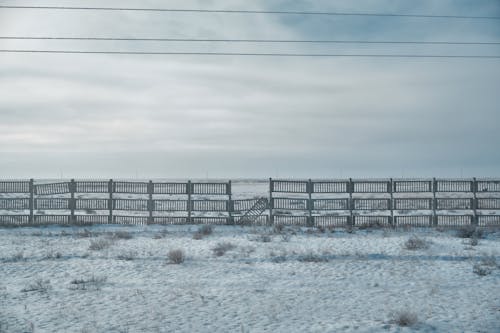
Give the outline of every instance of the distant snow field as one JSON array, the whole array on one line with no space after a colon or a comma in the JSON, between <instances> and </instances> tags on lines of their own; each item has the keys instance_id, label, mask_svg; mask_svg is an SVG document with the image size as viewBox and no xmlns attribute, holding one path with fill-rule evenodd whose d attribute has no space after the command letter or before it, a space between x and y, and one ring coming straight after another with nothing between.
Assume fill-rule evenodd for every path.
<instances>
[{"instance_id":1,"label":"distant snow field","mask_svg":"<svg viewBox=\"0 0 500 333\"><path fill-rule=\"evenodd\" d=\"M212 230L194 226L118 226L103 225L86 227L52 227L0 229L0 332L414 332L500 332L500 232L487 232L479 239L458 238L455 231L418 230L410 231L375 230L335 231L286 227L282 230L260 227L214 226Z\"/></svg>"}]
</instances>

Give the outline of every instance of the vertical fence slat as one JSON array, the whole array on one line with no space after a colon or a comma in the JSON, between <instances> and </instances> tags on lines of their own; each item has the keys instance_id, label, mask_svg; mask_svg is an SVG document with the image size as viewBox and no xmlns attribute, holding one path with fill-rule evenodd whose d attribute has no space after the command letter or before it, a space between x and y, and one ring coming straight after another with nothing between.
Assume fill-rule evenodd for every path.
<instances>
[{"instance_id":1,"label":"vertical fence slat","mask_svg":"<svg viewBox=\"0 0 500 333\"><path fill-rule=\"evenodd\" d=\"M30 224L33 224L34 222L34 179L30 179L29 184L29 195L30 193L29 206L30 211L29 220Z\"/></svg>"},{"instance_id":2,"label":"vertical fence slat","mask_svg":"<svg viewBox=\"0 0 500 333\"><path fill-rule=\"evenodd\" d=\"M113 200L114 184L113 179L110 179L108 183L108 189L109 199L108 204L109 212L108 219L108 223L112 224L113 222Z\"/></svg>"},{"instance_id":3,"label":"vertical fence slat","mask_svg":"<svg viewBox=\"0 0 500 333\"><path fill-rule=\"evenodd\" d=\"M192 183L189 179L187 186L188 202L188 223L191 223L192 221L192 194L193 190Z\"/></svg>"},{"instance_id":4,"label":"vertical fence slat","mask_svg":"<svg viewBox=\"0 0 500 333\"><path fill-rule=\"evenodd\" d=\"M75 207L76 205L75 198L76 184L74 179L71 179L69 186L70 194L70 200L69 204L71 212L70 221L70 223L74 223L75 221Z\"/></svg>"}]
</instances>

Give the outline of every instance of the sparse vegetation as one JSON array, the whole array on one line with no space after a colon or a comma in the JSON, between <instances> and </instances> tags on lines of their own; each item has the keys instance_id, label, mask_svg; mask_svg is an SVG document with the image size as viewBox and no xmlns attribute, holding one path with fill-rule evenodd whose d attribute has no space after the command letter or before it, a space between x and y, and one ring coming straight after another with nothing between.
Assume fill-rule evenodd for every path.
<instances>
[{"instance_id":1,"label":"sparse vegetation","mask_svg":"<svg viewBox=\"0 0 500 333\"><path fill-rule=\"evenodd\" d=\"M132 234L130 232L126 231L117 231L112 234L112 238L115 239L119 239L128 240L133 238Z\"/></svg>"},{"instance_id":2,"label":"sparse vegetation","mask_svg":"<svg viewBox=\"0 0 500 333\"><path fill-rule=\"evenodd\" d=\"M429 242L424 239L418 237L418 236L412 235L404 244L404 248L408 250L418 250L425 249L429 248Z\"/></svg>"},{"instance_id":3,"label":"sparse vegetation","mask_svg":"<svg viewBox=\"0 0 500 333\"><path fill-rule=\"evenodd\" d=\"M236 245L233 244L229 242L225 242L221 243L218 243L212 250L215 256L223 256L226 252L236 248Z\"/></svg>"},{"instance_id":4,"label":"sparse vegetation","mask_svg":"<svg viewBox=\"0 0 500 333\"><path fill-rule=\"evenodd\" d=\"M138 254L136 251L129 250L122 253L117 256L117 259L122 260L131 261L137 258Z\"/></svg>"},{"instance_id":5,"label":"sparse vegetation","mask_svg":"<svg viewBox=\"0 0 500 333\"><path fill-rule=\"evenodd\" d=\"M485 266L479 263L477 263L473 265L473 273L474 273L480 276L485 276L491 274L493 270L492 269L491 267Z\"/></svg>"},{"instance_id":6,"label":"sparse vegetation","mask_svg":"<svg viewBox=\"0 0 500 333\"><path fill-rule=\"evenodd\" d=\"M169 263L174 264L180 264L184 262L185 260L185 255L183 250L179 249L169 250L167 257L168 256Z\"/></svg>"},{"instance_id":7,"label":"sparse vegetation","mask_svg":"<svg viewBox=\"0 0 500 333\"><path fill-rule=\"evenodd\" d=\"M207 236L212 234L214 229L212 225L201 225L203 226L199 227L197 232L204 236Z\"/></svg>"},{"instance_id":8,"label":"sparse vegetation","mask_svg":"<svg viewBox=\"0 0 500 333\"><path fill-rule=\"evenodd\" d=\"M69 289L74 290L100 290L107 280L107 277L103 276L96 276L93 274L85 278L75 279L70 282L70 285Z\"/></svg>"},{"instance_id":9,"label":"sparse vegetation","mask_svg":"<svg viewBox=\"0 0 500 333\"><path fill-rule=\"evenodd\" d=\"M50 283L50 280L45 280L40 278L36 280L21 290L21 292L38 292L45 293L49 291L52 287Z\"/></svg>"},{"instance_id":10,"label":"sparse vegetation","mask_svg":"<svg viewBox=\"0 0 500 333\"><path fill-rule=\"evenodd\" d=\"M107 248L111 246L113 242L112 241L112 240L102 238L98 238L90 241L89 250L94 251L99 251Z\"/></svg>"},{"instance_id":11,"label":"sparse vegetation","mask_svg":"<svg viewBox=\"0 0 500 333\"><path fill-rule=\"evenodd\" d=\"M399 311L393 314L391 322L397 324L398 326L405 327L409 327L413 326L418 323L418 315L415 313L411 311L406 310L404 311Z\"/></svg>"},{"instance_id":12,"label":"sparse vegetation","mask_svg":"<svg viewBox=\"0 0 500 333\"><path fill-rule=\"evenodd\" d=\"M458 229L457 233L457 237L462 238L474 238L479 239L483 238L484 235L483 230L474 226L465 226Z\"/></svg>"},{"instance_id":13,"label":"sparse vegetation","mask_svg":"<svg viewBox=\"0 0 500 333\"><path fill-rule=\"evenodd\" d=\"M305 262L312 263L310 262L317 263L324 262L328 262L328 259L325 257L317 254L311 253L307 253L307 254L299 256L297 260L301 262Z\"/></svg>"}]
</instances>

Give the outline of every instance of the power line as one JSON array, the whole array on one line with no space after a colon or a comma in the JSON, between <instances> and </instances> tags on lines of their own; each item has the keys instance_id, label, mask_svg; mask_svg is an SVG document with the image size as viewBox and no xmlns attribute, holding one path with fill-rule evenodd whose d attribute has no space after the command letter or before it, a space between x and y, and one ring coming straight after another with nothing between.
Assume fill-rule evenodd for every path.
<instances>
[{"instance_id":1,"label":"power line","mask_svg":"<svg viewBox=\"0 0 500 333\"><path fill-rule=\"evenodd\" d=\"M500 59L500 55L446 55L424 54L333 54L325 53L321 54L299 53L255 53L223 52L158 52L136 51L93 51L71 50L33 50L11 49L0 49L0 53L34 53L57 54L103 54L126 55L176 55L183 56L187 55L200 56L251 56L274 57L325 57L339 57L376 58L455 58L470 59L474 58L483 59Z\"/></svg>"},{"instance_id":2,"label":"power line","mask_svg":"<svg viewBox=\"0 0 500 333\"><path fill-rule=\"evenodd\" d=\"M335 44L413 44L436 45L500 45L500 42L464 42L442 41L378 41L356 40L292 40L270 39L204 39L182 38L127 38L105 37L48 37L44 36L40 37L22 36L15 37L13 36L0 36L0 40L64 40L87 41L135 41L168 42L213 42L230 43L235 42L240 43L302 43Z\"/></svg>"},{"instance_id":3,"label":"power line","mask_svg":"<svg viewBox=\"0 0 500 333\"><path fill-rule=\"evenodd\" d=\"M254 10L233 10L215 9L211 10L207 9L178 9L156 8L139 8L117 7L83 7L61 6L21 6L1 5L0 9L27 9L50 10L82 10L105 11L130 11L153 12L168 12L201 13L245 14L268 14L291 15L312 15L335 16L356 16L379 17L395 17L418 18L454 19L465 19L496 20L500 19L500 16L477 16L455 15L439 15L417 14L387 13L341 12L307 11L276 11Z\"/></svg>"}]
</instances>

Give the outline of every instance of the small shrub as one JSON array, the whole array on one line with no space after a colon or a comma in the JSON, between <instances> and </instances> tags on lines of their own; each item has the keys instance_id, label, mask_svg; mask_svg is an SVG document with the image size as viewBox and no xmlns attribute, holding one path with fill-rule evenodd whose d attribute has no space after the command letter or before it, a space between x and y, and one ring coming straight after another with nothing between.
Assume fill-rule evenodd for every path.
<instances>
[{"instance_id":1,"label":"small shrub","mask_svg":"<svg viewBox=\"0 0 500 333\"><path fill-rule=\"evenodd\" d=\"M481 263L483 266L496 267L498 266L495 256L491 255L490 256L486 256L481 259Z\"/></svg>"},{"instance_id":2,"label":"small shrub","mask_svg":"<svg viewBox=\"0 0 500 333\"><path fill-rule=\"evenodd\" d=\"M94 251L99 251L107 248L111 246L112 245L112 241L107 239L99 238L100 239L91 240L90 243L89 250Z\"/></svg>"},{"instance_id":3,"label":"small shrub","mask_svg":"<svg viewBox=\"0 0 500 333\"><path fill-rule=\"evenodd\" d=\"M408 250L415 250L426 249L429 247L429 243L424 239L420 238L417 236L411 236L404 244L404 248Z\"/></svg>"},{"instance_id":4,"label":"small shrub","mask_svg":"<svg viewBox=\"0 0 500 333\"><path fill-rule=\"evenodd\" d=\"M118 231L113 233L112 238L117 239L121 239L128 240L133 238L132 234L130 232L126 231Z\"/></svg>"},{"instance_id":5,"label":"small shrub","mask_svg":"<svg viewBox=\"0 0 500 333\"><path fill-rule=\"evenodd\" d=\"M77 237L82 238L89 238L94 236L94 235L91 231L87 229L85 229L78 231L76 234Z\"/></svg>"},{"instance_id":6,"label":"small shrub","mask_svg":"<svg viewBox=\"0 0 500 333\"><path fill-rule=\"evenodd\" d=\"M117 256L117 259L122 260L130 261L136 259L138 253L134 251L127 251L123 253L122 253Z\"/></svg>"},{"instance_id":7,"label":"small shrub","mask_svg":"<svg viewBox=\"0 0 500 333\"><path fill-rule=\"evenodd\" d=\"M107 280L107 277L103 276L96 276L93 274L90 276L85 278L75 279L70 282L70 285L69 289L74 290L100 290Z\"/></svg>"},{"instance_id":8,"label":"small shrub","mask_svg":"<svg viewBox=\"0 0 500 333\"><path fill-rule=\"evenodd\" d=\"M199 240L203 239L203 234L199 232L197 232L193 234L193 239L195 240Z\"/></svg>"},{"instance_id":9,"label":"small shrub","mask_svg":"<svg viewBox=\"0 0 500 333\"><path fill-rule=\"evenodd\" d=\"M272 239L271 235L267 234L259 234L252 238L253 241L264 242L262 243L267 243L272 241Z\"/></svg>"},{"instance_id":10,"label":"small shrub","mask_svg":"<svg viewBox=\"0 0 500 333\"><path fill-rule=\"evenodd\" d=\"M212 250L215 256L222 256L227 252L237 247L233 244L228 242L223 242L225 243L218 243Z\"/></svg>"},{"instance_id":11,"label":"small shrub","mask_svg":"<svg viewBox=\"0 0 500 333\"><path fill-rule=\"evenodd\" d=\"M174 249L176 250L170 250L168 253L168 258L170 263L175 264L179 264L183 263L185 259L185 255L183 250L179 249Z\"/></svg>"},{"instance_id":12,"label":"small shrub","mask_svg":"<svg viewBox=\"0 0 500 333\"><path fill-rule=\"evenodd\" d=\"M44 293L48 292L52 287L49 280L37 279L37 280L27 286L20 291L23 292L32 292L32 291Z\"/></svg>"},{"instance_id":13,"label":"small shrub","mask_svg":"<svg viewBox=\"0 0 500 333\"><path fill-rule=\"evenodd\" d=\"M291 234L285 233L284 233L280 235L282 241L285 242L289 242L291 238Z\"/></svg>"},{"instance_id":14,"label":"small shrub","mask_svg":"<svg viewBox=\"0 0 500 333\"><path fill-rule=\"evenodd\" d=\"M477 237L472 237L471 239L470 237L469 244L471 246L477 246L479 243L479 241Z\"/></svg>"},{"instance_id":15,"label":"small shrub","mask_svg":"<svg viewBox=\"0 0 500 333\"><path fill-rule=\"evenodd\" d=\"M310 253L303 255L298 257L298 261L303 262L308 262L308 263L312 262L316 263L323 262L328 262L328 260L327 258L316 254Z\"/></svg>"},{"instance_id":16,"label":"small shrub","mask_svg":"<svg viewBox=\"0 0 500 333\"><path fill-rule=\"evenodd\" d=\"M166 237L168 233L169 232L165 229L161 231L153 236L153 239L162 239Z\"/></svg>"},{"instance_id":17,"label":"small shrub","mask_svg":"<svg viewBox=\"0 0 500 333\"><path fill-rule=\"evenodd\" d=\"M400 311L393 314L393 317L392 322L402 327L410 327L415 325L418 321L418 317L416 313L409 311Z\"/></svg>"},{"instance_id":18,"label":"small shrub","mask_svg":"<svg viewBox=\"0 0 500 333\"><path fill-rule=\"evenodd\" d=\"M199 233L204 236L207 236L212 234L214 229L212 225L203 225L199 227L197 233Z\"/></svg>"},{"instance_id":19,"label":"small shrub","mask_svg":"<svg viewBox=\"0 0 500 333\"><path fill-rule=\"evenodd\" d=\"M479 239L483 238L483 230L474 226L465 226L458 229L457 233L457 237L462 238L475 238Z\"/></svg>"},{"instance_id":20,"label":"small shrub","mask_svg":"<svg viewBox=\"0 0 500 333\"><path fill-rule=\"evenodd\" d=\"M492 271L491 267L486 266L476 263L473 267L473 273L474 273L480 276L484 276L488 275L492 273Z\"/></svg>"}]
</instances>

